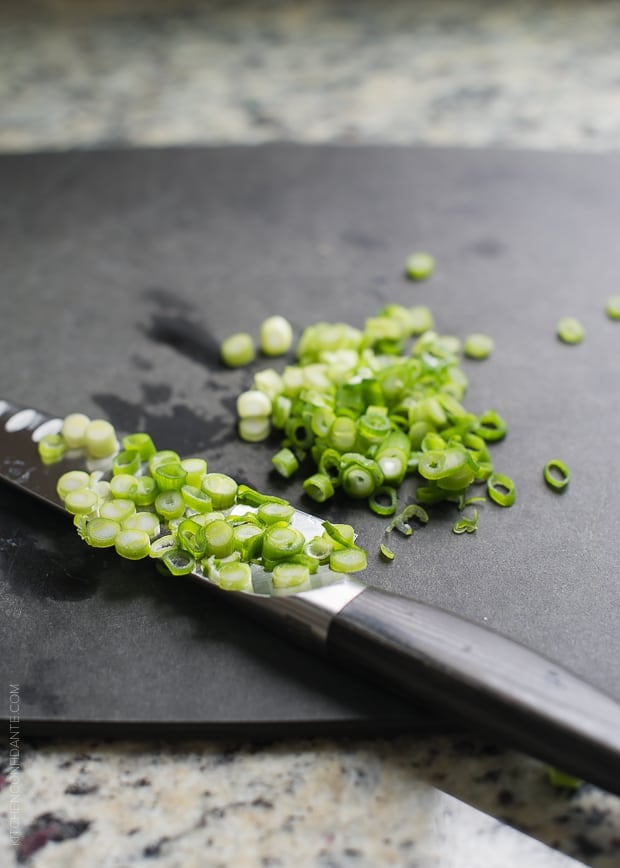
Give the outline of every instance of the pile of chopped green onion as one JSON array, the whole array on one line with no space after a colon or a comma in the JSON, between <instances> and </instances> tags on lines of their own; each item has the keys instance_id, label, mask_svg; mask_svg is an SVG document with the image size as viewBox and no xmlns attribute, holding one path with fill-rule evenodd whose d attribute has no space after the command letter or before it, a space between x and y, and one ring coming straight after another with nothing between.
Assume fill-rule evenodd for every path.
<instances>
[{"instance_id":1,"label":"pile of chopped green onion","mask_svg":"<svg viewBox=\"0 0 620 868\"><path fill-rule=\"evenodd\" d=\"M356 544L353 527L322 522L322 535L310 536L295 525L296 510L285 500L259 492L222 473L208 472L206 460L199 458L182 459L172 450L157 450L150 436L142 432L125 436L119 445L114 429L106 423L110 449L96 449L97 457L107 451L109 482L102 471L73 470L63 473L57 481L57 494L73 518L81 539L95 548L114 548L121 557L134 560L150 557L160 560L174 576L198 571L226 590L251 590L254 569L269 574L274 589L311 587L311 577L318 572L352 573L367 567L367 553ZM71 447L94 457L86 436L70 437ZM73 431L73 417L68 417L62 431ZM91 421L82 416L84 432ZM64 451L70 446L65 440Z\"/></svg>"},{"instance_id":2,"label":"pile of chopped green onion","mask_svg":"<svg viewBox=\"0 0 620 868\"><path fill-rule=\"evenodd\" d=\"M286 479L301 471L303 491L315 502L326 502L339 490L352 499L363 500L379 515L395 514L399 489L407 476L417 479L416 501L424 505L448 500L459 504L469 496L471 485L486 484L490 498L503 507L515 502L515 486L506 476L495 474L488 446L506 436L506 422L494 408L477 415L462 404L468 381L460 364L463 351L460 339L436 333L432 315L427 307L389 304L366 321L362 330L343 323L315 323L304 330L296 346L297 363L286 365L280 373L272 368L256 372L251 389L238 396L239 437L252 442L266 439L274 428L281 433L280 447L272 459L275 470ZM479 359L490 355L492 340L483 335L472 335L466 353ZM475 529L476 522L468 519L457 531Z\"/></svg>"}]
</instances>

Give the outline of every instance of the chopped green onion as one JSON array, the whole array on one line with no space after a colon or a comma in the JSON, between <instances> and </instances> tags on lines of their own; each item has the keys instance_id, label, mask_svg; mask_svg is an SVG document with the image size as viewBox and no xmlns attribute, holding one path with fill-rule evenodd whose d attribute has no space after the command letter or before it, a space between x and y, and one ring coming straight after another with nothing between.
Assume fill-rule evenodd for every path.
<instances>
[{"instance_id":1,"label":"chopped green onion","mask_svg":"<svg viewBox=\"0 0 620 868\"><path fill-rule=\"evenodd\" d=\"M254 342L250 334L246 333L235 333L224 340L221 346L221 360L226 366L234 368L249 365L255 358L255 347Z\"/></svg>"},{"instance_id":2,"label":"chopped green onion","mask_svg":"<svg viewBox=\"0 0 620 868\"><path fill-rule=\"evenodd\" d=\"M283 383L282 378L278 372L274 369L264 369L255 373L253 384L255 389L265 393L269 397L271 401L275 400L281 393L283 389Z\"/></svg>"},{"instance_id":3,"label":"chopped green onion","mask_svg":"<svg viewBox=\"0 0 620 868\"><path fill-rule=\"evenodd\" d=\"M411 279L417 281L427 279L433 273L435 266L435 260L430 254L423 252L416 252L409 255L406 261L405 266L406 275Z\"/></svg>"},{"instance_id":4,"label":"chopped green onion","mask_svg":"<svg viewBox=\"0 0 620 868\"><path fill-rule=\"evenodd\" d=\"M155 497L154 505L155 509L160 516L168 521L182 516L185 511L185 502L180 491L175 490L163 491Z\"/></svg>"},{"instance_id":5,"label":"chopped green onion","mask_svg":"<svg viewBox=\"0 0 620 868\"><path fill-rule=\"evenodd\" d=\"M99 509L99 515L103 518L109 519L121 523L121 524L133 514L136 510L136 504L131 500L118 498L102 503Z\"/></svg>"},{"instance_id":6,"label":"chopped green onion","mask_svg":"<svg viewBox=\"0 0 620 868\"><path fill-rule=\"evenodd\" d=\"M257 510L257 517L259 521L266 525L270 525L279 522L289 523L295 512L294 508L288 504L284 504L277 502L270 502L269 501L260 505Z\"/></svg>"},{"instance_id":7,"label":"chopped green onion","mask_svg":"<svg viewBox=\"0 0 620 868\"><path fill-rule=\"evenodd\" d=\"M611 295L607 300L606 308L606 312L608 317L614 320L620 320L620 293L615 295Z\"/></svg>"},{"instance_id":8,"label":"chopped green onion","mask_svg":"<svg viewBox=\"0 0 620 868\"><path fill-rule=\"evenodd\" d=\"M224 590L238 591L251 590L252 586L252 573L250 565L244 562L236 561L221 564L218 569L217 584Z\"/></svg>"},{"instance_id":9,"label":"chopped green onion","mask_svg":"<svg viewBox=\"0 0 620 868\"><path fill-rule=\"evenodd\" d=\"M381 443L391 430L391 425L386 408L382 408L383 412L377 411L364 413L359 420L359 435L368 443Z\"/></svg>"},{"instance_id":10,"label":"chopped green onion","mask_svg":"<svg viewBox=\"0 0 620 868\"><path fill-rule=\"evenodd\" d=\"M266 528L263 539L262 555L264 561L268 561L277 562L291 557L302 552L305 542L305 536L298 530L290 526L284 526L274 525Z\"/></svg>"},{"instance_id":11,"label":"chopped green onion","mask_svg":"<svg viewBox=\"0 0 620 868\"><path fill-rule=\"evenodd\" d=\"M52 464L61 460L66 452L67 446L65 441L62 435L49 433L43 436L39 441L37 446L39 456L44 464Z\"/></svg>"},{"instance_id":12,"label":"chopped green onion","mask_svg":"<svg viewBox=\"0 0 620 868\"><path fill-rule=\"evenodd\" d=\"M334 487L329 476L323 473L315 473L303 482L303 488L306 494L314 501L320 503L324 502L333 496L334 492Z\"/></svg>"},{"instance_id":13,"label":"chopped green onion","mask_svg":"<svg viewBox=\"0 0 620 868\"><path fill-rule=\"evenodd\" d=\"M149 556L153 558L161 558L166 554L176 549L176 537L172 534L167 534L160 537L151 542Z\"/></svg>"},{"instance_id":14,"label":"chopped green onion","mask_svg":"<svg viewBox=\"0 0 620 868\"><path fill-rule=\"evenodd\" d=\"M470 358L480 360L485 359L489 357L494 347L494 342L492 338L484 334L476 333L467 336L462 347L465 355Z\"/></svg>"},{"instance_id":15,"label":"chopped green onion","mask_svg":"<svg viewBox=\"0 0 620 868\"><path fill-rule=\"evenodd\" d=\"M233 506L238 487L236 481L231 477L225 474L219 473L207 473L202 480L201 487L202 491L210 497L214 510L220 510L227 509Z\"/></svg>"},{"instance_id":16,"label":"chopped green onion","mask_svg":"<svg viewBox=\"0 0 620 868\"><path fill-rule=\"evenodd\" d=\"M56 486L56 490L60 499L64 501L69 493L87 487L90 482L90 475L85 471L73 470L75 471L69 471L61 475L58 480Z\"/></svg>"},{"instance_id":17,"label":"chopped green onion","mask_svg":"<svg viewBox=\"0 0 620 868\"><path fill-rule=\"evenodd\" d=\"M113 547L117 535L121 530L121 525L117 522L110 519L99 517L95 517L88 521L87 520L85 539L87 543L93 547L100 548Z\"/></svg>"},{"instance_id":18,"label":"chopped green onion","mask_svg":"<svg viewBox=\"0 0 620 868\"><path fill-rule=\"evenodd\" d=\"M347 465L342 472L341 483L344 490L351 498L358 499L365 499L370 497L376 489L378 482L382 482L383 476L377 465L369 459L364 459L364 456L359 456L358 460Z\"/></svg>"},{"instance_id":19,"label":"chopped green onion","mask_svg":"<svg viewBox=\"0 0 620 868\"><path fill-rule=\"evenodd\" d=\"M252 488L244 484L239 484L236 497L237 503L253 507L257 507L264 503L273 502L288 505L286 500L271 495L267 495Z\"/></svg>"},{"instance_id":20,"label":"chopped green onion","mask_svg":"<svg viewBox=\"0 0 620 868\"><path fill-rule=\"evenodd\" d=\"M583 781L576 777L553 767L548 766L546 770L549 783L553 786L561 789L576 790L582 785Z\"/></svg>"},{"instance_id":21,"label":"chopped green onion","mask_svg":"<svg viewBox=\"0 0 620 868\"><path fill-rule=\"evenodd\" d=\"M187 473L183 468L180 462L171 462L156 466L153 472L153 476L160 491L180 490L186 484L187 478Z\"/></svg>"},{"instance_id":22,"label":"chopped green onion","mask_svg":"<svg viewBox=\"0 0 620 868\"><path fill-rule=\"evenodd\" d=\"M354 419L347 416L337 416L334 419L327 433L327 442L329 446L340 452L352 451L357 438L357 425Z\"/></svg>"},{"instance_id":23,"label":"chopped green onion","mask_svg":"<svg viewBox=\"0 0 620 868\"><path fill-rule=\"evenodd\" d=\"M288 479L299 469L299 461L293 452L287 447L282 447L272 458L272 463L277 472L283 477Z\"/></svg>"},{"instance_id":24,"label":"chopped green onion","mask_svg":"<svg viewBox=\"0 0 620 868\"><path fill-rule=\"evenodd\" d=\"M61 432L62 437L68 449L78 449L84 447L86 442L86 432L91 419L83 413L74 413L66 416L63 421Z\"/></svg>"},{"instance_id":25,"label":"chopped green onion","mask_svg":"<svg viewBox=\"0 0 620 868\"><path fill-rule=\"evenodd\" d=\"M387 527L385 532L388 533L395 529L407 536L412 534L412 528L409 523L410 519L415 518L422 524L426 524L429 520L429 516L427 512L420 504L414 503L407 506L397 515L391 520Z\"/></svg>"},{"instance_id":26,"label":"chopped green onion","mask_svg":"<svg viewBox=\"0 0 620 868\"><path fill-rule=\"evenodd\" d=\"M159 450L153 454L149 460L149 473L154 476L156 469L160 466L172 463L180 463L181 461L179 454L172 450Z\"/></svg>"},{"instance_id":27,"label":"chopped green onion","mask_svg":"<svg viewBox=\"0 0 620 868\"><path fill-rule=\"evenodd\" d=\"M468 533L472 533L476 531L478 527L478 510L474 509L473 510L471 517L463 517L455 522L452 527L452 531L456 534Z\"/></svg>"},{"instance_id":28,"label":"chopped green onion","mask_svg":"<svg viewBox=\"0 0 620 868\"><path fill-rule=\"evenodd\" d=\"M122 522L122 530L140 530L146 532L151 540L160 534L160 524L158 516L151 512L135 512Z\"/></svg>"},{"instance_id":29,"label":"chopped green onion","mask_svg":"<svg viewBox=\"0 0 620 868\"><path fill-rule=\"evenodd\" d=\"M153 504L157 493L157 489L155 481L152 477L148 476L136 476L137 485L137 489L133 498L137 506L148 506Z\"/></svg>"},{"instance_id":30,"label":"chopped green onion","mask_svg":"<svg viewBox=\"0 0 620 868\"><path fill-rule=\"evenodd\" d=\"M367 566L367 556L365 551L358 547L335 550L330 556L329 565L332 571L343 573L350 573L364 570Z\"/></svg>"},{"instance_id":31,"label":"chopped green onion","mask_svg":"<svg viewBox=\"0 0 620 868\"><path fill-rule=\"evenodd\" d=\"M315 559L322 564L327 563L331 554L334 549L334 545L331 539L324 536L320 537L317 536L312 538L304 547L304 554Z\"/></svg>"},{"instance_id":32,"label":"chopped green onion","mask_svg":"<svg viewBox=\"0 0 620 868\"><path fill-rule=\"evenodd\" d=\"M334 548L359 548L355 543L355 533L354 529L351 525L341 523L335 524L325 520L321 525L324 529L324 533L330 540Z\"/></svg>"},{"instance_id":33,"label":"chopped green onion","mask_svg":"<svg viewBox=\"0 0 620 868\"><path fill-rule=\"evenodd\" d=\"M137 432L127 435L122 438L122 444L124 449L128 451L134 451L138 452L141 462L149 461L156 451L151 437L147 433L141 432Z\"/></svg>"},{"instance_id":34,"label":"chopped green onion","mask_svg":"<svg viewBox=\"0 0 620 868\"><path fill-rule=\"evenodd\" d=\"M141 464L140 455L138 451L134 450L120 450L113 459L112 470L113 475L126 474L135 475L140 468Z\"/></svg>"},{"instance_id":35,"label":"chopped green onion","mask_svg":"<svg viewBox=\"0 0 620 868\"><path fill-rule=\"evenodd\" d=\"M371 510L377 515L386 516L392 515L396 511L397 501L397 491L393 486L385 485L380 485L369 498L369 505Z\"/></svg>"},{"instance_id":36,"label":"chopped green onion","mask_svg":"<svg viewBox=\"0 0 620 868\"><path fill-rule=\"evenodd\" d=\"M563 490L569 483L571 474L567 465L562 461L558 459L552 459L545 464L543 471L544 479L550 487L558 491Z\"/></svg>"},{"instance_id":37,"label":"chopped green onion","mask_svg":"<svg viewBox=\"0 0 620 868\"><path fill-rule=\"evenodd\" d=\"M250 417L270 416L272 409L272 402L268 395L257 389L246 391L240 394L237 399L236 405L238 417L242 419Z\"/></svg>"},{"instance_id":38,"label":"chopped green onion","mask_svg":"<svg viewBox=\"0 0 620 868\"><path fill-rule=\"evenodd\" d=\"M89 422L85 429L84 438L85 446L88 453L92 458L106 458L112 455L117 451L118 445L115 429L107 420L97 419Z\"/></svg>"},{"instance_id":39,"label":"chopped green onion","mask_svg":"<svg viewBox=\"0 0 620 868\"><path fill-rule=\"evenodd\" d=\"M171 574L176 576L190 574L194 569L196 564L194 558L188 553L179 549L173 549L164 553L160 558Z\"/></svg>"},{"instance_id":40,"label":"chopped green onion","mask_svg":"<svg viewBox=\"0 0 620 868\"><path fill-rule=\"evenodd\" d=\"M189 510L201 513L211 512L213 509L213 504L211 498L200 488L190 485L184 485L181 489L181 495L185 504Z\"/></svg>"},{"instance_id":41,"label":"chopped green onion","mask_svg":"<svg viewBox=\"0 0 620 868\"><path fill-rule=\"evenodd\" d=\"M64 504L67 511L74 515L87 515L91 513L96 509L99 499L96 493L90 489L86 488L81 488L69 492L64 499Z\"/></svg>"},{"instance_id":42,"label":"chopped green onion","mask_svg":"<svg viewBox=\"0 0 620 868\"><path fill-rule=\"evenodd\" d=\"M272 579L274 587L280 589L298 587L308 582L310 575L310 570L308 566L304 564L291 562L283 562L275 565L273 571Z\"/></svg>"},{"instance_id":43,"label":"chopped green onion","mask_svg":"<svg viewBox=\"0 0 620 868\"><path fill-rule=\"evenodd\" d=\"M124 558L132 560L137 560L148 556L150 551L150 538L148 532L141 530L121 530L116 536L114 542L114 546L117 553Z\"/></svg>"},{"instance_id":44,"label":"chopped green onion","mask_svg":"<svg viewBox=\"0 0 620 868\"><path fill-rule=\"evenodd\" d=\"M514 483L512 479L504 474L493 472L487 480L487 491L492 500L501 506L508 507L515 503L516 496L516 491Z\"/></svg>"},{"instance_id":45,"label":"chopped green onion","mask_svg":"<svg viewBox=\"0 0 620 868\"><path fill-rule=\"evenodd\" d=\"M380 553L385 559L390 561L394 559L395 555L394 551L388 547L386 543L380 543Z\"/></svg>"},{"instance_id":46,"label":"chopped green onion","mask_svg":"<svg viewBox=\"0 0 620 868\"><path fill-rule=\"evenodd\" d=\"M410 308L410 330L412 335L419 335L434 328L434 319L431 311L427 306L420 305Z\"/></svg>"},{"instance_id":47,"label":"chopped green onion","mask_svg":"<svg viewBox=\"0 0 620 868\"><path fill-rule=\"evenodd\" d=\"M271 429L271 423L268 416L255 416L240 419L238 429L240 438L246 442L261 442L269 436Z\"/></svg>"},{"instance_id":48,"label":"chopped green onion","mask_svg":"<svg viewBox=\"0 0 620 868\"><path fill-rule=\"evenodd\" d=\"M128 473L120 473L112 477L110 484L110 491L113 497L130 499L135 501L138 494L138 478Z\"/></svg>"},{"instance_id":49,"label":"chopped green onion","mask_svg":"<svg viewBox=\"0 0 620 868\"><path fill-rule=\"evenodd\" d=\"M205 551L208 556L213 555L217 558L222 558L230 555L233 551L233 544L234 530L232 526L223 519L216 519L201 527L201 538L204 542Z\"/></svg>"},{"instance_id":50,"label":"chopped green onion","mask_svg":"<svg viewBox=\"0 0 620 868\"><path fill-rule=\"evenodd\" d=\"M494 442L501 439L507 434L507 424L503 418L494 410L488 410L479 416L473 432L486 441Z\"/></svg>"},{"instance_id":51,"label":"chopped green onion","mask_svg":"<svg viewBox=\"0 0 620 868\"><path fill-rule=\"evenodd\" d=\"M287 353L291 348L293 341L293 330L289 322L284 317L278 315L270 317L263 321L260 328L260 344L261 350L265 355L272 356L278 356Z\"/></svg>"},{"instance_id":52,"label":"chopped green onion","mask_svg":"<svg viewBox=\"0 0 620 868\"><path fill-rule=\"evenodd\" d=\"M186 484L190 486L196 487L200 486L203 478L207 471L207 461L201 458L188 458L181 461L181 467L186 473Z\"/></svg>"},{"instance_id":53,"label":"chopped green onion","mask_svg":"<svg viewBox=\"0 0 620 868\"><path fill-rule=\"evenodd\" d=\"M264 530L255 524L249 523L244 523L234 527L233 534L233 549L240 553L242 560L247 561L253 560L257 558L261 555Z\"/></svg>"},{"instance_id":54,"label":"chopped green onion","mask_svg":"<svg viewBox=\"0 0 620 868\"><path fill-rule=\"evenodd\" d=\"M176 534L179 547L188 552L194 557L198 559L205 555L207 546L205 537L204 528L199 524L191 519L186 519L181 521L177 528Z\"/></svg>"},{"instance_id":55,"label":"chopped green onion","mask_svg":"<svg viewBox=\"0 0 620 868\"><path fill-rule=\"evenodd\" d=\"M561 341L568 344L577 344L582 342L585 336L585 329L578 319L568 316L560 319L557 325L557 334Z\"/></svg>"}]
</instances>

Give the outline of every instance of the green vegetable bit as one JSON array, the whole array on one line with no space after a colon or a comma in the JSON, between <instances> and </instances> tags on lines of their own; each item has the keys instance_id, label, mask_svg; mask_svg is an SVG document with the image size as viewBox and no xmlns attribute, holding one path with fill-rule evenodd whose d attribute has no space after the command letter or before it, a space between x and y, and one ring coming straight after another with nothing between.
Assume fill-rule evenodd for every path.
<instances>
[{"instance_id":1,"label":"green vegetable bit","mask_svg":"<svg viewBox=\"0 0 620 868\"><path fill-rule=\"evenodd\" d=\"M565 489L570 480L570 471L567 465L562 461L558 459L552 459L545 464L543 471L543 475L548 486L557 491L561 491Z\"/></svg>"},{"instance_id":2,"label":"green vegetable bit","mask_svg":"<svg viewBox=\"0 0 620 868\"><path fill-rule=\"evenodd\" d=\"M620 320L620 294L615 294L617 295L612 295L608 298L606 306L606 313L609 318L615 320Z\"/></svg>"},{"instance_id":3,"label":"green vegetable bit","mask_svg":"<svg viewBox=\"0 0 620 868\"><path fill-rule=\"evenodd\" d=\"M557 325L557 335L562 342L569 344L578 344L582 342L585 336L585 329L579 320L574 317L568 316L560 319Z\"/></svg>"},{"instance_id":4,"label":"green vegetable bit","mask_svg":"<svg viewBox=\"0 0 620 868\"><path fill-rule=\"evenodd\" d=\"M430 277L434 271L435 267L435 261L431 254L423 252L414 252L407 257L405 265L406 276L413 280L418 281L424 280Z\"/></svg>"},{"instance_id":5,"label":"green vegetable bit","mask_svg":"<svg viewBox=\"0 0 620 868\"><path fill-rule=\"evenodd\" d=\"M465 338L463 346L464 354L471 359L482 360L489 357L494 347L494 342L492 338L487 335L479 333L473 333Z\"/></svg>"}]
</instances>

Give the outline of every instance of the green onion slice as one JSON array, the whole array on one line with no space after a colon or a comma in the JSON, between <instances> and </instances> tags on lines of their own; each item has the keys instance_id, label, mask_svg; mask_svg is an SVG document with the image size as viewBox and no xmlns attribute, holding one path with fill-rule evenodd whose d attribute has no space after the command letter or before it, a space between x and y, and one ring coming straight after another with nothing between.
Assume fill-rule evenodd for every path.
<instances>
[{"instance_id":1,"label":"green onion slice","mask_svg":"<svg viewBox=\"0 0 620 868\"><path fill-rule=\"evenodd\" d=\"M221 345L221 360L226 366L234 368L248 365L254 360L256 352L254 342L252 336L247 333L235 333L226 338Z\"/></svg>"},{"instance_id":2,"label":"green onion slice","mask_svg":"<svg viewBox=\"0 0 620 868\"><path fill-rule=\"evenodd\" d=\"M275 564L273 571L272 578L274 588L287 588L298 587L305 584L309 581L310 573L309 567L305 564L292 562L283 562Z\"/></svg>"},{"instance_id":3,"label":"green onion slice","mask_svg":"<svg viewBox=\"0 0 620 868\"><path fill-rule=\"evenodd\" d=\"M67 511L74 515L87 515L93 512L97 507L99 500L98 495L93 490L86 488L81 488L69 492L64 499L64 504Z\"/></svg>"},{"instance_id":4,"label":"green onion slice","mask_svg":"<svg viewBox=\"0 0 620 868\"><path fill-rule=\"evenodd\" d=\"M577 344L582 342L585 336L585 329L579 320L574 317L568 316L560 319L557 324L557 334L561 341L568 344Z\"/></svg>"},{"instance_id":5,"label":"green onion slice","mask_svg":"<svg viewBox=\"0 0 620 868\"><path fill-rule=\"evenodd\" d=\"M251 566L247 563L240 561L235 561L221 564L217 571L217 584L224 590L237 591L252 590L252 575Z\"/></svg>"},{"instance_id":6,"label":"green onion slice","mask_svg":"<svg viewBox=\"0 0 620 868\"><path fill-rule=\"evenodd\" d=\"M150 512L135 512L122 522L122 530L140 530L146 532L151 540L160 534L160 524L158 516L154 513Z\"/></svg>"},{"instance_id":7,"label":"green onion slice","mask_svg":"<svg viewBox=\"0 0 620 868\"><path fill-rule=\"evenodd\" d=\"M288 479L296 472L299 467L299 461L293 452L287 447L282 447L272 458L272 463L277 472L283 477Z\"/></svg>"},{"instance_id":8,"label":"green onion slice","mask_svg":"<svg viewBox=\"0 0 620 868\"><path fill-rule=\"evenodd\" d=\"M153 472L153 476L160 491L180 490L187 481L187 473L180 462L163 463L156 466Z\"/></svg>"},{"instance_id":9,"label":"green onion slice","mask_svg":"<svg viewBox=\"0 0 620 868\"><path fill-rule=\"evenodd\" d=\"M337 549L332 552L329 559L330 570L341 573L351 573L363 570L367 567L367 555L365 551L357 546L344 549Z\"/></svg>"},{"instance_id":10,"label":"green onion slice","mask_svg":"<svg viewBox=\"0 0 620 868\"><path fill-rule=\"evenodd\" d=\"M145 530L131 529L121 530L116 536L114 542L115 549L118 554L126 559L137 560L149 556L151 543L149 535Z\"/></svg>"},{"instance_id":11,"label":"green onion slice","mask_svg":"<svg viewBox=\"0 0 620 868\"><path fill-rule=\"evenodd\" d=\"M112 520L99 517L95 517L87 521L84 538L87 543L93 547L100 548L113 547L117 535L121 530L121 524Z\"/></svg>"},{"instance_id":12,"label":"green onion slice","mask_svg":"<svg viewBox=\"0 0 620 868\"><path fill-rule=\"evenodd\" d=\"M185 509L185 502L180 491L174 490L171 490L162 492L156 496L154 503L155 509L160 516L168 521L178 518L184 515Z\"/></svg>"},{"instance_id":13,"label":"green onion slice","mask_svg":"<svg viewBox=\"0 0 620 868\"><path fill-rule=\"evenodd\" d=\"M293 507L289 504L284 504L276 502L267 502L260 505L257 510L257 517L262 524L271 525L277 522L283 522L288 523L294 515L295 511Z\"/></svg>"},{"instance_id":14,"label":"green onion slice","mask_svg":"<svg viewBox=\"0 0 620 868\"><path fill-rule=\"evenodd\" d=\"M86 471L69 471L61 475L57 481L56 490L60 499L64 501L68 494L73 491L85 488L89 485L90 477Z\"/></svg>"},{"instance_id":15,"label":"green onion slice","mask_svg":"<svg viewBox=\"0 0 620 868\"><path fill-rule=\"evenodd\" d=\"M50 433L43 436L39 441L37 445L39 456L44 464L52 464L62 460L67 448L66 442L61 434L54 434Z\"/></svg>"},{"instance_id":16,"label":"green onion slice","mask_svg":"<svg viewBox=\"0 0 620 868\"><path fill-rule=\"evenodd\" d=\"M516 491L514 483L512 479L504 474L493 472L487 480L487 489L489 496L494 502L503 507L508 507L515 503L516 495Z\"/></svg>"},{"instance_id":17,"label":"green onion slice","mask_svg":"<svg viewBox=\"0 0 620 868\"><path fill-rule=\"evenodd\" d=\"M182 498L188 509L200 513L205 513L213 511L213 503L210 497L200 488L188 484L182 486L181 491Z\"/></svg>"},{"instance_id":18,"label":"green onion slice","mask_svg":"<svg viewBox=\"0 0 620 868\"><path fill-rule=\"evenodd\" d=\"M406 276L415 281L425 280L431 276L435 267L435 260L431 255L425 252L414 252L407 257L405 265Z\"/></svg>"},{"instance_id":19,"label":"green onion slice","mask_svg":"<svg viewBox=\"0 0 620 868\"><path fill-rule=\"evenodd\" d=\"M262 550L263 560L277 562L291 557L302 552L306 541L303 533L295 528L288 526L273 525L267 528L264 533Z\"/></svg>"},{"instance_id":20,"label":"green onion slice","mask_svg":"<svg viewBox=\"0 0 620 868\"><path fill-rule=\"evenodd\" d=\"M478 510L473 509L472 514L469 518L465 516L456 521L452 526L452 530L455 534L472 533L476 531L478 527Z\"/></svg>"},{"instance_id":21,"label":"green onion slice","mask_svg":"<svg viewBox=\"0 0 620 868\"><path fill-rule=\"evenodd\" d=\"M139 455L141 462L149 461L156 451L152 438L147 433L137 432L125 436L122 440L123 449L129 451L136 451Z\"/></svg>"},{"instance_id":22,"label":"green onion slice","mask_svg":"<svg viewBox=\"0 0 620 868\"><path fill-rule=\"evenodd\" d=\"M485 359L489 357L494 347L494 341L490 336L479 333L473 333L465 338L463 345L463 351L466 356L472 359L481 360Z\"/></svg>"},{"instance_id":23,"label":"green onion slice","mask_svg":"<svg viewBox=\"0 0 620 868\"><path fill-rule=\"evenodd\" d=\"M607 300L606 308L606 312L608 317L614 320L620 320L620 294L616 294L610 296Z\"/></svg>"},{"instance_id":24,"label":"green onion slice","mask_svg":"<svg viewBox=\"0 0 620 868\"><path fill-rule=\"evenodd\" d=\"M193 571L196 565L193 557L188 553L179 549L172 549L161 555L161 561L167 568L171 574L176 576L189 574Z\"/></svg>"},{"instance_id":25,"label":"green onion slice","mask_svg":"<svg viewBox=\"0 0 620 868\"><path fill-rule=\"evenodd\" d=\"M571 474L567 465L562 461L558 459L552 459L545 464L543 471L544 479L550 487L557 491L563 490L569 483Z\"/></svg>"},{"instance_id":26,"label":"green onion slice","mask_svg":"<svg viewBox=\"0 0 620 868\"><path fill-rule=\"evenodd\" d=\"M136 450L120 450L113 459L112 470L113 475L124 474L135 475L140 468L141 464L140 453Z\"/></svg>"},{"instance_id":27,"label":"green onion slice","mask_svg":"<svg viewBox=\"0 0 620 868\"><path fill-rule=\"evenodd\" d=\"M101 504L99 511L101 517L122 523L128 519L136 510L135 502L129 499L117 498Z\"/></svg>"},{"instance_id":28,"label":"green onion slice","mask_svg":"<svg viewBox=\"0 0 620 868\"><path fill-rule=\"evenodd\" d=\"M207 473L204 477L201 484L202 491L211 498L213 509L218 510L228 509L234 505L238 487L236 481L231 477L225 474L219 473Z\"/></svg>"},{"instance_id":29,"label":"green onion slice","mask_svg":"<svg viewBox=\"0 0 620 868\"><path fill-rule=\"evenodd\" d=\"M387 516L395 514L397 504L397 491L395 487L387 485L380 485L369 498L369 507L376 515Z\"/></svg>"}]
</instances>

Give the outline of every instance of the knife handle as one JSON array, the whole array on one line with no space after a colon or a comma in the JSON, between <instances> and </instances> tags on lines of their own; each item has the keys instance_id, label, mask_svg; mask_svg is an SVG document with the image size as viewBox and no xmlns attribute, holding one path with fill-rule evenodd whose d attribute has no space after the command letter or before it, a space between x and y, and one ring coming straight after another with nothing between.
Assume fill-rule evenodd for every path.
<instances>
[{"instance_id":1,"label":"knife handle","mask_svg":"<svg viewBox=\"0 0 620 868\"><path fill-rule=\"evenodd\" d=\"M335 661L367 670L397 690L454 713L455 720L474 724L478 729L503 740L564 771L620 795L620 704L594 687L535 652L487 628L431 606L368 587L332 618L327 638L328 652Z\"/></svg>"}]
</instances>

